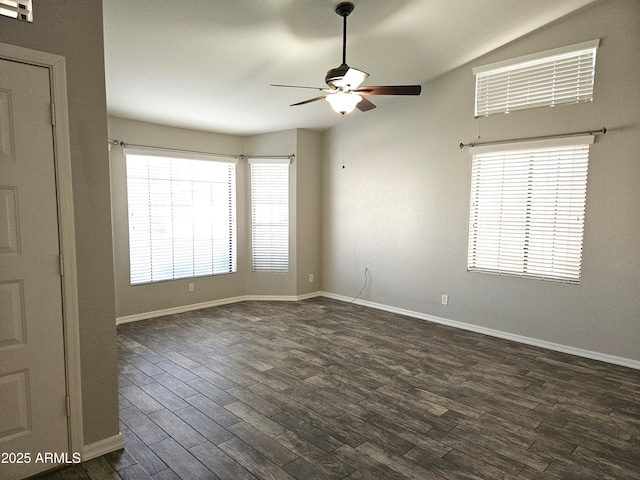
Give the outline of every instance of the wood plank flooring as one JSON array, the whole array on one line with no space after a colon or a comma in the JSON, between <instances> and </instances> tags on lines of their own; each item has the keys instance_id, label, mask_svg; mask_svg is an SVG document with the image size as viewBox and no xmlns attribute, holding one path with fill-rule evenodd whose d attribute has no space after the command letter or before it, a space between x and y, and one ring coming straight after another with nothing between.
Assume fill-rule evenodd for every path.
<instances>
[{"instance_id":1,"label":"wood plank flooring","mask_svg":"<svg viewBox=\"0 0 640 480\"><path fill-rule=\"evenodd\" d=\"M349 479L640 479L640 371L580 358L324 298L296 302L244 302L118 326L120 370L120 414L125 450L49 474L47 478L99 479Z\"/></svg>"}]
</instances>

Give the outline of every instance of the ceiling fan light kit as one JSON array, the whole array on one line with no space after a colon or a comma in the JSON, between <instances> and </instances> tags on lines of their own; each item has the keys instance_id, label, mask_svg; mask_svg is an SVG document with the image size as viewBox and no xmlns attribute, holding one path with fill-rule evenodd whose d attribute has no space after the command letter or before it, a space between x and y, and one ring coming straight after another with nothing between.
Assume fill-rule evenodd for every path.
<instances>
[{"instance_id":1,"label":"ceiling fan light kit","mask_svg":"<svg viewBox=\"0 0 640 480\"><path fill-rule=\"evenodd\" d=\"M376 108L375 104L362 97L370 95L419 95L421 91L421 85L377 86L360 87L370 74L348 66L346 62L346 42L347 18L354 9L353 2L341 2L335 8L335 12L343 18L343 34L342 65L328 71L325 78L325 82L329 88L311 87L288 85L272 84L272 86L297 88L308 88L320 90L326 94L293 104L290 106L298 106L324 99L328 101L334 111L343 115L351 112L356 108L363 112Z\"/></svg>"},{"instance_id":2,"label":"ceiling fan light kit","mask_svg":"<svg viewBox=\"0 0 640 480\"><path fill-rule=\"evenodd\" d=\"M347 93L339 91L333 94L328 95L324 98L330 103L332 109L336 112L345 115L343 114L351 113L356 107L358 103L362 101L362 96L354 93Z\"/></svg>"}]
</instances>

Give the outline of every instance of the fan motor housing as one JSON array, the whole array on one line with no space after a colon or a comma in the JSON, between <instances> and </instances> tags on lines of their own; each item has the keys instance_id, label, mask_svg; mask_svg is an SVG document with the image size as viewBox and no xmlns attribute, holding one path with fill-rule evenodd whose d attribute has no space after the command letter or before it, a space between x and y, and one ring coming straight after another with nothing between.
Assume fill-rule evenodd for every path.
<instances>
[{"instance_id":1,"label":"fan motor housing","mask_svg":"<svg viewBox=\"0 0 640 480\"><path fill-rule=\"evenodd\" d=\"M326 84L332 87L336 87L335 82L343 79L350 67L346 64L342 64L341 66L332 69L327 72L325 79Z\"/></svg>"}]
</instances>

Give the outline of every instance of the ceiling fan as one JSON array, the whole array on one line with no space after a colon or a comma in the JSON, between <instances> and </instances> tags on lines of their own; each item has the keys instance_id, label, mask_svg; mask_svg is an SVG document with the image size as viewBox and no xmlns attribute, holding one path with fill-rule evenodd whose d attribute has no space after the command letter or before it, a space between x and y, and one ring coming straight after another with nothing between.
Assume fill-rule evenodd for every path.
<instances>
[{"instance_id":1,"label":"ceiling fan","mask_svg":"<svg viewBox=\"0 0 640 480\"><path fill-rule=\"evenodd\" d=\"M311 87L292 85L270 84L277 87L306 88L320 90L326 94L293 104L290 106L298 106L325 99L330 103L333 110L343 115L351 112L356 108L364 112L377 107L364 96L373 95L419 95L421 91L421 85L373 86L360 86L370 74L346 65L346 40L347 18L354 9L354 4L350 2L341 2L335 8L335 12L343 18L343 35L342 64L338 67L329 70L326 75L325 80L329 88Z\"/></svg>"}]
</instances>

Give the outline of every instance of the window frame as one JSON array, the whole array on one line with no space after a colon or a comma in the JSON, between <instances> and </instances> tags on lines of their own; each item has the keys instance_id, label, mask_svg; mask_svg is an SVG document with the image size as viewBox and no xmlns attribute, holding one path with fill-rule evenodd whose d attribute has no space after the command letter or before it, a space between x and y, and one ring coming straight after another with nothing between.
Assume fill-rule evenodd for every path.
<instances>
[{"instance_id":1,"label":"window frame","mask_svg":"<svg viewBox=\"0 0 640 480\"><path fill-rule=\"evenodd\" d=\"M237 273L237 177L237 158L226 158L194 153L166 151L155 149L126 147L124 151L125 157L125 173L127 188L127 210L129 265L129 281L131 286L160 283L162 282ZM153 273L154 264L149 262L146 274L143 268L136 269L134 237L132 232L135 225L132 221L132 185L129 168L131 164L137 158L155 159L167 161L191 162L192 167L199 165L192 162L210 162L227 167L226 172L227 179L210 180L196 183L199 176L192 172L191 177L174 178L172 173L169 178L155 178L159 182L168 182L171 197L164 205L165 215L155 218L174 229L180 216L173 211L179 208L186 214L182 221L192 224L191 238L186 240L193 248L190 256L191 274L186 274L187 266L181 271L176 264L178 256L175 246L176 238L173 234L169 242L171 253L166 253L165 260L171 264L171 274ZM227 218L223 229L227 233L220 238L219 232L202 232L199 236L194 230L203 224L197 220L207 213L203 210L199 213L193 211L196 202L194 195L207 195L205 184L209 184L209 204L203 208L216 209L215 202L225 197L218 206L222 206L221 216ZM151 200L148 200L148 210L141 215L147 215L148 227L140 236L148 236L148 261L152 262L152 243L155 237L152 228ZM211 253L211 263L207 266L197 258L196 245L197 239L204 240ZM178 191L174 188L174 184L180 182L184 188L188 183L191 190L191 203L177 204ZM219 248L214 239L222 240L228 247ZM151 195L151 181L147 174L148 194ZM215 250L220 250L222 255L214 256ZM217 200L212 198L217 194ZM145 222L144 217L141 224Z\"/></svg>"},{"instance_id":2,"label":"window frame","mask_svg":"<svg viewBox=\"0 0 640 480\"><path fill-rule=\"evenodd\" d=\"M290 186L290 158L263 158L249 157L248 161L249 165L250 199L250 237L251 267L253 273L288 273L290 266L290 219L291 215ZM267 184L260 186L254 180L260 168L279 168L286 167L286 179L278 178L279 185ZM261 221L260 229L256 224L256 216L260 210L259 206L267 206L271 205L271 219L267 218ZM268 193L255 191L261 187L268 189ZM261 199L262 203L256 204L257 194ZM265 241L267 237L271 237L271 241ZM280 217L280 221L276 221L275 217ZM286 214L286 221L281 217ZM276 205L280 205L279 210ZM276 242L272 240L281 240Z\"/></svg>"},{"instance_id":3,"label":"window frame","mask_svg":"<svg viewBox=\"0 0 640 480\"><path fill-rule=\"evenodd\" d=\"M470 147L472 158L467 271L471 272L501 275L579 285L581 280L588 165L593 135L582 135L574 137L496 145ZM522 164L510 166L511 176L505 176L499 163L502 156ZM548 151L549 170L540 170L544 151ZM585 152L570 158L565 155L572 146ZM500 183L502 189L477 193L480 188L490 189L493 182ZM526 181L527 191L523 194L518 183ZM496 158L494 165L485 162L491 155ZM577 174L571 183L566 175ZM553 173L551 166L555 160L557 166ZM516 170L527 168L526 172ZM478 204L483 201L485 208Z\"/></svg>"},{"instance_id":4,"label":"window frame","mask_svg":"<svg viewBox=\"0 0 640 480\"><path fill-rule=\"evenodd\" d=\"M593 101L593 93L595 77L596 54L600 39L588 41L522 56L472 68L476 80L475 91L474 112L475 118L501 113L506 113L527 109L587 102Z\"/></svg>"}]
</instances>

